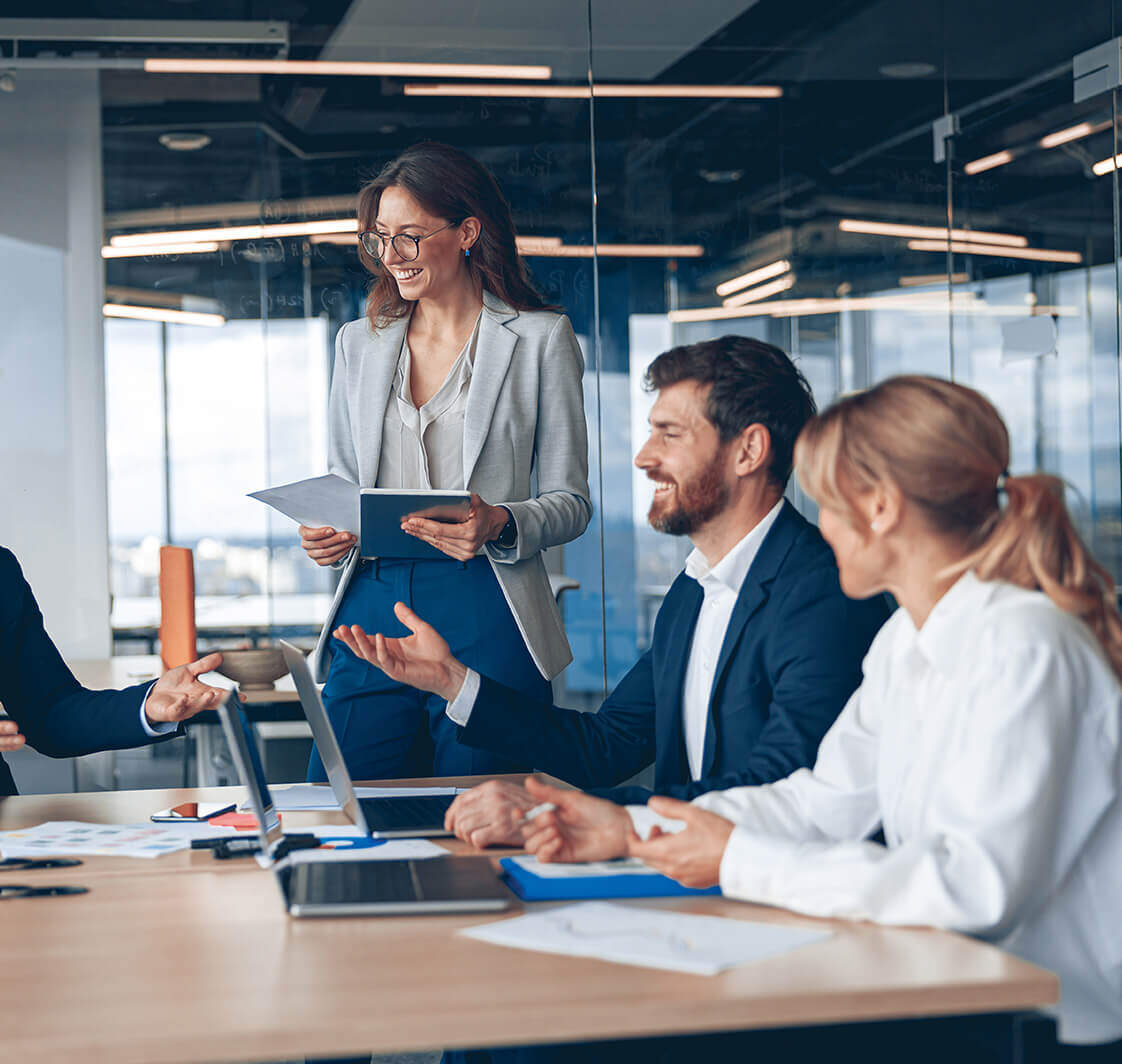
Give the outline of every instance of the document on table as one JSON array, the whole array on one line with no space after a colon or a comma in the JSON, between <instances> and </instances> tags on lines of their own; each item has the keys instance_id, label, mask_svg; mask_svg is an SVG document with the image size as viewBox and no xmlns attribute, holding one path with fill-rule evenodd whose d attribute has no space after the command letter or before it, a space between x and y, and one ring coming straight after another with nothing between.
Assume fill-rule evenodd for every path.
<instances>
[{"instance_id":1,"label":"document on table","mask_svg":"<svg viewBox=\"0 0 1122 1064\"><path fill-rule=\"evenodd\" d=\"M593 958L614 962L712 976L733 967L758 961L831 937L832 932L601 902L587 902L466 929L460 933L479 940L515 948Z\"/></svg>"},{"instance_id":2,"label":"document on table","mask_svg":"<svg viewBox=\"0 0 1122 1064\"><path fill-rule=\"evenodd\" d=\"M568 863L555 862L543 863L538 861L535 856L509 858L511 862L538 877L550 879L579 879L597 877L628 875L633 876L637 875L648 876L655 874L655 870L637 858L622 858L596 862Z\"/></svg>"},{"instance_id":3,"label":"document on table","mask_svg":"<svg viewBox=\"0 0 1122 1064\"><path fill-rule=\"evenodd\" d=\"M92 855L150 858L189 848L194 831L183 831L180 826L167 827L153 824L113 825L77 822L49 822L29 828L0 832L0 856L5 858Z\"/></svg>"},{"instance_id":4,"label":"document on table","mask_svg":"<svg viewBox=\"0 0 1122 1064\"><path fill-rule=\"evenodd\" d=\"M330 526L339 531L346 530L358 534L360 527L360 491L358 486L333 473L251 493L250 497L266 503L297 522L313 527Z\"/></svg>"},{"instance_id":5,"label":"document on table","mask_svg":"<svg viewBox=\"0 0 1122 1064\"><path fill-rule=\"evenodd\" d=\"M340 806L330 786L319 784L293 784L288 787L272 785L269 790L277 811L316 811L339 810ZM360 787L354 788L357 798L411 797L430 796L454 796L463 790L453 787ZM239 803L239 809L249 808L248 798Z\"/></svg>"},{"instance_id":6,"label":"document on table","mask_svg":"<svg viewBox=\"0 0 1122 1064\"><path fill-rule=\"evenodd\" d=\"M334 846L329 844L323 848L292 851L285 860L292 864L328 861L403 860L419 860L449 856L449 851L427 840L413 839L369 840L364 836L354 841L364 844L353 846ZM318 837L327 837L332 829L325 827L314 830Z\"/></svg>"}]
</instances>

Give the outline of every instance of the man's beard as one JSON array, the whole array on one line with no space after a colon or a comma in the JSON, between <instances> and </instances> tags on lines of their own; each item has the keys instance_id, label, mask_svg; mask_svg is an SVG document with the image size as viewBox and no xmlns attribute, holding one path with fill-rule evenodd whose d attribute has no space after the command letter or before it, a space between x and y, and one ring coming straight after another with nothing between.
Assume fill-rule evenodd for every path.
<instances>
[{"instance_id":1,"label":"man's beard","mask_svg":"<svg viewBox=\"0 0 1122 1064\"><path fill-rule=\"evenodd\" d=\"M690 535L722 511L728 503L730 491L723 478L724 452L722 448L706 468L684 486L675 481L673 489L675 501L673 508L661 509L662 505L658 496L653 500L648 515L649 524L657 531L672 535Z\"/></svg>"}]
</instances>

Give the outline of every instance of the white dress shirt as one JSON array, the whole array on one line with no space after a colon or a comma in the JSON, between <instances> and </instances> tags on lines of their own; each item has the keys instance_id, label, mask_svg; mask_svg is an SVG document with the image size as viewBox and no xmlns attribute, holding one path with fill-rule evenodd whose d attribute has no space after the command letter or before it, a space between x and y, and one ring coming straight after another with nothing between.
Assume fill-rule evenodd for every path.
<instances>
[{"instance_id":1,"label":"white dress shirt","mask_svg":"<svg viewBox=\"0 0 1122 1064\"><path fill-rule=\"evenodd\" d=\"M728 625L742 585L763 541L784 504L782 499L713 567L696 547L686 559L685 574L699 583L704 597L695 625L688 658L682 697L683 733L689 768L693 780L701 779L703 772L703 758L709 706L715 674Z\"/></svg>"},{"instance_id":2,"label":"white dress shirt","mask_svg":"<svg viewBox=\"0 0 1122 1064\"><path fill-rule=\"evenodd\" d=\"M480 323L477 317L473 331L437 391L420 408L414 404L410 383L412 354L406 338L403 343L385 413L377 483L382 488L464 490L463 442L464 420Z\"/></svg>"},{"instance_id":3,"label":"white dress shirt","mask_svg":"<svg viewBox=\"0 0 1122 1064\"><path fill-rule=\"evenodd\" d=\"M948 928L979 936L1057 973L1061 978L1060 1039L1066 1042L1102 1042L1122 1037L1122 763L1122 691L1097 642L1085 624L1058 608L1044 595L967 574L945 593L919 631L901 608L878 634L864 662L864 680L824 739L815 766L770 785L709 793L696 802L736 823L719 870L724 894L815 915ZM882 823L888 846L862 841Z\"/></svg>"},{"instance_id":4,"label":"white dress shirt","mask_svg":"<svg viewBox=\"0 0 1122 1064\"><path fill-rule=\"evenodd\" d=\"M691 643L683 689L683 731L692 779L699 779L701 775L708 709L716 668L726 632L739 592L762 543L784 504L783 498L711 569L701 552L695 548L687 558L684 572L700 584L704 595ZM446 707L446 714L455 724L466 726L480 688L479 674L470 668L458 694Z\"/></svg>"}]
</instances>

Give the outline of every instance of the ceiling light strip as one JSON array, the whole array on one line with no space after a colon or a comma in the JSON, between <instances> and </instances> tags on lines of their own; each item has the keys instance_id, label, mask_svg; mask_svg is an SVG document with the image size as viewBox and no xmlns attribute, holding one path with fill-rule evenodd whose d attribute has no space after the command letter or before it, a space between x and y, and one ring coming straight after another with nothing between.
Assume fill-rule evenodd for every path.
<instances>
[{"instance_id":1,"label":"ceiling light strip","mask_svg":"<svg viewBox=\"0 0 1122 1064\"><path fill-rule=\"evenodd\" d=\"M112 247L138 247L171 243L190 243L212 241L248 240L329 233L356 233L357 221L354 217L307 222L238 226L191 230L166 231L120 235L112 237L109 242Z\"/></svg>"},{"instance_id":2,"label":"ceiling light strip","mask_svg":"<svg viewBox=\"0 0 1122 1064\"><path fill-rule=\"evenodd\" d=\"M1051 149L1067 143L1087 137L1110 127L1110 120L1098 123L1082 122L1075 125L1044 136L1038 141L1040 148Z\"/></svg>"},{"instance_id":3,"label":"ceiling light strip","mask_svg":"<svg viewBox=\"0 0 1122 1064\"><path fill-rule=\"evenodd\" d=\"M103 316L109 317L153 321L211 327L218 327L226 324L226 319L223 315L170 309L166 308L107 303L103 307Z\"/></svg>"},{"instance_id":4,"label":"ceiling light strip","mask_svg":"<svg viewBox=\"0 0 1122 1064\"><path fill-rule=\"evenodd\" d=\"M947 274L930 274L902 276L898 278L898 286L903 287L915 287L933 285L946 285L948 281ZM955 272L950 277L950 283L955 284L965 283L969 281L969 275L964 272Z\"/></svg>"},{"instance_id":5,"label":"ceiling light strip","mask_svg":"<svg viewBox=\"0 0 1122 1064\"><path fill-rule=\"evenodd\" d=\"M289 75L481 78L547 80L552 77L552 67L540 65L456 64L405 62L327 61L313 60L145 58L144 71L151 73L188 73Z\"/></svg>"},{"instance_id":6,"label":"ceiling light strip","mask_svg":"<svg viewBox=\"0 0 1122 1064\"><path fill-rule=\"evenodd\" d=\"M454 97L488 97L580 99L605 98L729 99L771 99L783 97L783 88L772 85L684 85L628 84L564 85L555 84L547 85L475 84L465 83L441 84L407 83L401 88L405 96Z\"/></svg>"},{"instance_id":7,"label":"ceiling light strip","mask_svg":"<svg viewBox=\"0 0 1122 1064\"><path fill-rule=\"evenodd\" d=\"M790 270L790 262L786 260L779 260L725 281L718 285L715 290L716 295L723 297L755 284L783 274Z\"/></svg>"},{"instance_id":8,"label":"ceiling light strip","mask_svg":"<svg viewBox=\"0 0 1122 1064\"><path fill-rule=\"evenodd\" d=\"M134 247L123 247L103 246L101 250L102 257L106 259L148 256L153 255L166 255L212 253L218 251L220 243L212 241L207 242L173 243L146 245Z\"/></svg>"},{"instance_id":9,"label":"ceiling light strip","mask_svg":"<svg viewBox=\"0 0 1122 1064\"><path fill-rule=\"evenodd\" d=\"M965 164L964 168L965 174L972 175L987 171L1007 164L1013 161L1015 157L1011 150L1004 150L971 161Z\"/></svg>"},{"instance_id":10,"label":"ceiling light strip","mask_svg":"<svg viewBox=\"0 0 1122 1064\"><path fill-rule=\"evenodd\" d=\"M949 250L954 253L1063 263L1078 264L1084 260L1080 252L1029 248L1014 248L951 240ZM947 253L948 245L947 240L913 240L908 242L907 247L912 250Z\"/></svg>"},{"instance_id":11,"label":"ceiling light strip","mask_svg":"<svg viewBox=\"0 0 1122 1064\"><path fill-rule=\"evenodd\" d=\"M956 313L978 316L1024 316L1034 314L1073 316L1078 314L1077 308L1069 306L1039 306L1030 308L1023 304L988 304L983 301L956 298L952 304L944 294L939 298L919 298L918 294L901 296L885 294L881 296L797 299L779 300L740 307L710 307L671 311L666 315L672 323L684 323L767 316L778 317L794 317L848 311L868 311L885 310L922 313L945 313L951 308Z\"/></svg>"},{"instance_id":12,"label":"ceiling light strip","mask_svg":"<svg viewBox=\"0 0 1122 1064\"><path fill-rule=\"evenodd\" d=\"M1102 160L1096 163L1092 167L1093 173L1097 176L1101 176L1110 173L1122 165L1122 154Z\"/></svg>"},{"instance_id":13,"label":"ceiling light strip","mask_svg":"<svg viewBox=\"0 0 1122 1064\"><path fill-rule=\"evenodd\" d=\"M794 273L789 275L732 296L722 301L722 305L729 307L740 306L761 300L788 290L797 282Z\"/></svg>"},{"instance_id":14,"label":"ceiling light strip","mask_svg":"<svg viewBox=\"0 0 1122 1064\"><path fill-rule=\"evenodd\" d=\"M838 223L839 230L844 232L912 238L947 238L948 232L947 228L905 224L901 224L859 219L841 219ZM990 244L1017 247L1027 246L1028 242L1027 238L1018 235L975 230L953 229L949 233L952 239L984 242Z\"/></svg>"}]
</instances>

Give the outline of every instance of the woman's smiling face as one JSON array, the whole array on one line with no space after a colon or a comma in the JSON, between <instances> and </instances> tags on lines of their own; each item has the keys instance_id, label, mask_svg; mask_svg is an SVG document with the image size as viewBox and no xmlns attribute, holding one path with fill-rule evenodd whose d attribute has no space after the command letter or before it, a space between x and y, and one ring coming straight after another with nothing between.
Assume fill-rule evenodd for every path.
<instances>
[{"instance_id":1,"label":"woman's smiling face","mask_svg":"<svg viewBox=\"0 0 1122 1064\"><path fill-rule=\"evenodd\" d=\"M382 192L374 228L386 243L381 262L394 278L402 299L412 301L424 298L440 298L450 287L462 270L466 269L463 251L467 245L461 225L445 228L451 220L433 216L406 190L397 185L388 187ZM399 233L422 238L418 246L418 257L413 260L403 259L388 241Z\"/></svg>"}]
</instances>

